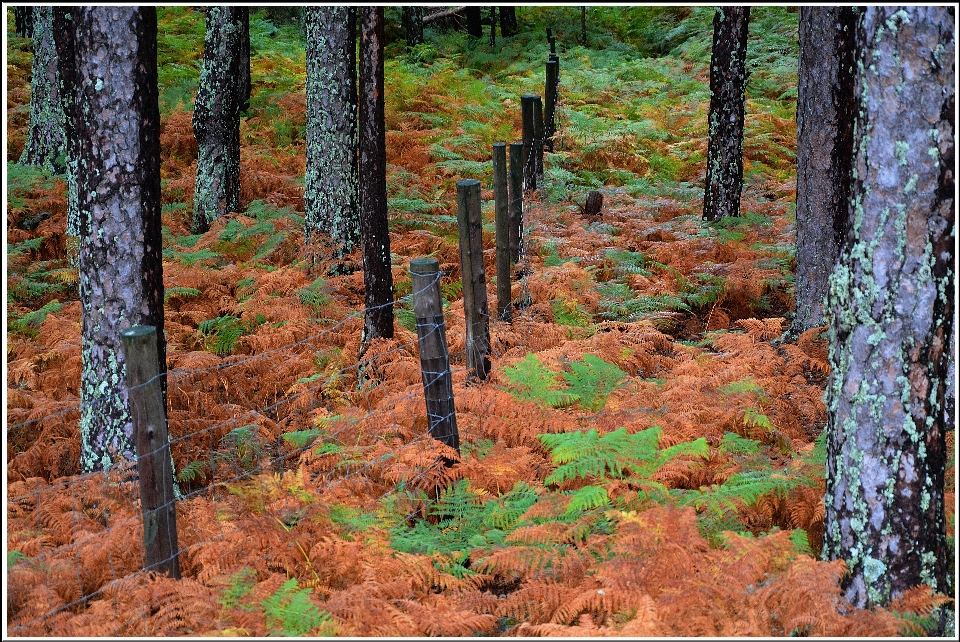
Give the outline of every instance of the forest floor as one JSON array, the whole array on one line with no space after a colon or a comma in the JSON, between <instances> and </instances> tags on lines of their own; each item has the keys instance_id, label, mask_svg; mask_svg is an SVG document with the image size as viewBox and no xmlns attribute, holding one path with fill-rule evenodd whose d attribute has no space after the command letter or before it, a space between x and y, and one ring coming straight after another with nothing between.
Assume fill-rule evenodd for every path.
<instances>
[{"instance_id":1,"label":"forest floor","mask_svg":"<svg viewBox=\"0 0 960 642\"><path fill-rule=\"evenodd\" d=\"M427 43L409 51L396 31L398 8L391 6L385 69L389 214L396 299L396 337L374 341L361 355L363 284L359 251L347 259L358 270L338 277L303 239L304 49L297 25L274 26L261 11L251 17L253 100L242 126L241 210L200 235L189 234L196 151L190 119L203 40L203 14L187 8L159 8L165 304L170 431L182 500L176 505L182 581L144 573L136 491L122 474L79 476L80 307L77 290L76 240L66 237L64 179L18 164L29 121L30 40L15 38L8 14L7 114L7 627L25 636L288 635L832 636L919 634L936 597L920 586L888 609L854 610L839 597L843 563L819 561L823 527L826 332L811 330L792 342L781 341L793 303L797 14L784 7L755 8L751 16L742 216L708 224L701 221L712 10L590 7L589 47L580 46L577 7L521 8L522 34L490 43L427 29ZM492 321L492 375L485 383L467 382L455 204L455 180L475 177L483 181L484 253L491 308L496 304L491 145L520 139L520 95L542 92L547 26L557 35L561 75L558 134L539 190L525 202L525 256L514 272L514 321ZM412 306L408 261L425 255L439 259L462 456L449 469L435 464L446 451L428 436ZM593 188L605 196L601 217L587 220L578 207ZM946 488L950 538L954 537L953 450Z\"/></svg>"}]
</instances>

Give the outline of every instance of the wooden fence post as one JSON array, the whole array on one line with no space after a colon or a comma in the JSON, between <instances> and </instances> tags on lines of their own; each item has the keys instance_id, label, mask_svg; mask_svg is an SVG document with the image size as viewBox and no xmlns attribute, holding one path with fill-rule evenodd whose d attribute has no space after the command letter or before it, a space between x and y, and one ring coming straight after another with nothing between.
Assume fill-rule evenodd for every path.
<instances>
[{"instance_id":1,"label":"wooden fence post","mask_svg":"<svg viewBox=\"0 0 960 642\"><path fill-rule=\"evenodd\" d=\"M430 434L436 439L460 452L459 440L452 387L452 378L439 283L440 275L438 260L433 258L417 258L410 261L410 268L422 374ZM444 460L448 465L453 462Z\"/></svg>"},{"instance_id":2,"label":"wooden fence post","mask_svg":"<svg viewBox=\"0 0 960 642\"><path fill-rule=\"evenodd\" d=\"M509 234L509 244L511 259L515 264L519 263L522 250L523 238L523 220L522 216L523 204L523 179L524 175L523 154L524 144L520 142L511 142L509 156L509 217L510 221Z\"/></svg>"},{"instance_id":3,"label":"wooden fence post","mask_svg":"<svg viewBox=\"0 0 960 642\"><path fill-rule=\"evenodd\" d=\"M535 129L534 101L539 97L531 94L521 96L523 154L523 168L524 190L536 190L537 184L537 176L534 149Z\"/></svg>"},{"instance_id":4,"label":"wooden fence post","mask_svg":"<svg viewBox=\"0 0 960 642\"><path fill-rule=\"evenodd\" d=\"M489 320L485 273L482 250L482 227L480 197L480 181L475 179L462 179L457 182L457 210L460 256L466 328L466 364L472 378L479 380L486 380L490 368L489 355L490 351Z\"/></svg>"},{"instance_id":5,"label":"wooden fence post","mask_svg":"<svg viewBox=\"0 0 960 642\"><path fill-rule=\"evenodd\" d=\"M545 121L544 126L545 130L544 134L547 147L552 153L553 149L553 138L555 131L555 112L557 99L558 79L558 61L552 57L546 62L545 79Z\"/></svg>"},{"instance_id":6,"label":"wooden fence post","mask_svg":"<svg viewBox=\"0 0 960 642\"><path fill-rule=\"evenodd\" d=\"M135 326L120 332L125 354L127 394L134 427L137 452L137 464L143 520L143 538L145 553L144 569L162 572L175 579L180 579L176 523L175 498L173 487L173 469L167 430L167 420L159 375L156 328L152 326Z\"/></svg>"},{"instance_id":7,"label":"wooden fence post","mask_svg":"<svg viewBox=\"0 0 960 642\"><path fill-rule=\"evenodd\" d=\"M498 318L508 322L511 318L510 226L508 195L506 145L501 142L493 144L493 167L496 235L497 310Z\"/></svg>"},{"instance_id":8,"label":"wooden fence post","mask_svg":"<svg viewBox=\"0 0 960 642\"><path fill-rule=\"evenodd\" d=\"M544 146L545 142L544 133L543 107L541 97L535 95L534 106L534 140L533 145L536 177L538 181L544 177Z\"/></svg>"}]
</instances>

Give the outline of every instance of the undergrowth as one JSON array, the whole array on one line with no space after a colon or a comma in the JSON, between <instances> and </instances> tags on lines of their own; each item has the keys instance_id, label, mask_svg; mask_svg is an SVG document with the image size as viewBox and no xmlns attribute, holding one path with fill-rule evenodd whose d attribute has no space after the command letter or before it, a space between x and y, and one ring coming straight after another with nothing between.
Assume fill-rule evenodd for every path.
<instances>
[{"instance_id":1,"label":"undergrowth","mask_svg":"<svg viewBox=\"0 0 960 642\"><path fill-rule=\"evenodd\" d=\"M190 123L204 34L198 8L157 7L168 416L175 470L186 497L177 505L182 581L142 574L138 509L122 481L78 477L80 338L76 239L66 238L64 178L19 165L29 114L30 40L16 38L8 10L7 249L7 625L16 635L93 636L191 635L404 636L845 636L921 633L930 611L947 599L917 590L885 610L848 609L838 591L843 564L818 561L823 535L826 344L818 329L780 344L793 303L797 12L787 7L755 7L751 13L742 216L705 224L701 220L713 7L587 6L587 42L580 42L580 7L517 7L521 32L494 45L433 24L422 45L409 49L397 23L387 29L385 80L388 203L394 268L396 337L361 348L363 280L360 250L334 263L303 241L304 41L295 13L263 8L250 13L253 95L241 127L241 211L213 223L205 235L190 234L196 144ZM556 134L540 190L525 201L524 258L514 269L514 321L491 323L492 375L485 384L468 383L454 184L462 177L481 179L485 249L494 245L491 144L521 139L520 95L542 92L547 28L553 29L561 62ZM445 449L427 435L408 262L421 255L438 258L461 452ZM587 221L579 211L590 189L605 196L601 217ZM946 502L951 546L954 534L952 450ZM484 251L490 303L495 301L493 253Z\"/></svg>"}]
</instances>

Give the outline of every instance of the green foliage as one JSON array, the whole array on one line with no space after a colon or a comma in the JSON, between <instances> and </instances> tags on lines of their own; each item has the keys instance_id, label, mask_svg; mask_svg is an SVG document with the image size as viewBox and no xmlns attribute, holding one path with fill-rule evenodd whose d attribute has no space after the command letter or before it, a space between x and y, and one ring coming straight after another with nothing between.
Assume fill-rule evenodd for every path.
<instances>
[{"instance_id":1,"label":"green foliage","mask_svg":"<svg viewBox=\"0 0 960 642\"><path fill-rule=\"evenodd\" d=\"M9 331L31 337L35 337L39 327L46 318L48 314L58 312L63 308L59 301L53 300L36 310L19 317L12 315L8 322Z\"/></svg>"},{"instance_id":2,"label":"green foliage","mask_svg":"<svg viewBox=\"0 0 960 642\"><path fill-rule=\"evenodd\" d=\"M743 394L752 394L757 396L762 399L767 398L767 392L752 378L747 378L722 386L716 389L725 396L731 396Z\"/></svg>"},{"instance_id":3,"label":"green foliage","mask_svg":"<svg viewBox=\"0 0 960 642\"><path fill-rule=\"evenodd\" d=\"M176 6L163 6L157 8L157 67L160 113L165 114L175 110L192 111L198 84L204 42L205 24L203 13L192 7Z\"/></svg>"},{"instance_id":4,"label":"green foliage","mask_svg":"<svg viewBox=\"0 0 960 642\"><path fill-rule=\"evenodd\" d=\"M559 373L553 372L543 364L535 354L530 353L515 365L503 368L501 372L505 378L509 381L508 390L513 397L519 401L535 401L538 405L558 408L568 406L576 402L578 398L565 391L555 390L559 383Z\"/></svg>"},{"instance_id":5,"label":"green foliage","mask_svg":"<svg viewBox=\"0 0 960 642\"><path fill-rule=\"evenodd\" d=\"M680 456L706 457L709 451L705 438L675 445L662 450L658 448L661 429L655 426L636 433L628 433L624 427L601 436L594 429L569 433L542 434L537 437L551 452L551 460L559 466L544 480L544 484L558 484L578 478L602 480L608 478L627 479L662 489L661 485L650 482L649 478L666 463Z\"/></svg>"},{"instance_id":6,"label":"green foliage","mask_svg":"<svg viewBox=\"0 0 960 642\"><path fill-rule=\"evenodd\" d=\"M249 594L253 589L255 585L256 575L256 571L250 567L245 567L230 576L228 585L218 600L224 609L229 609L240 605L241 599ZM249 610L249 606L244 610Z\"/></svg>"},{"instance_id":7,"label":"green foliage","mask_svg":"<svg viewBox=\"0 0 960 642\"><path fill-rule=\"evenodd\" d=\"M18 563L23 560L29 559L29 556L25 554L18 550L9 550L7 554L7 568L8 572Z\"/></svg>"},{"instance_id":8,"label":"green foliage","mask_svg":"<svg viewBox=\"0 0 960 642\"><path fill-rule=\"evenodd\" d=\"M205 339L205 348L215 354L222 356L231 354L239 337L250 333L252 329L249 324L243 322L237 317L230 315L225 315L201 322L198 327L199 334Z\"/></svg>"},{"instance_id":9,"label":"green foliage","mask_svg":"<svg viewBox=\"0 0 960 642\"><path fill-rule=\"evenodd\" d=\"M814 554L809 543L807 532L803 529L795 529L791 531L790 538L798 553L813 557Z\"/></svg>"},{"instance_id":10,"label":"green foliage","mask_svg":"<svg viewBox=\"0 0 960 642\"><path fill-rule=\"evenodd\" d=\"M559 325L573 326L578 327L589 327L593 321L592 315L584 309L583 305L575 301L569 301L562 298L551 301L554 317L554 322Z\"/></svg>"},{"instance_id":11,"label":"green foliage","mask_svg":"<svg viewBox=\"0 0 960 642\"><path fill-rule=\"evenodd\" d=\"M195 288L179 286L175 286L170 288L166 288L164 292L164 303L168 302L170 298L176 297L185 299L197 297L202 293L201 290Z\"/></svg>"},{"instance_id":12,"label":"green foliage","mask_svg":"<svg viewBox=\"0 0 960 642\"><path fill-rule=\"evenodd\" d=\"M606 489L601 486L589 485L577 491L572 497L565 511L568 515L580 514L586 511L608 505L610 502Z\"/></svg>"},{"instance_id":13,"label":"green foliage","mask_svg":"<svg viewBox=\"0 0 960 642\"><path fill-rule=\"evenodd\" d=\"M268 635L294 637L304 636L326 624L332 623L332 615L319 609L310 599L312 590L308 588L299 589L297 578L290 578L273 594L262 601ZM327 633L327 635L336 635L335 628Z\"/></svg>"},{"instance_id":14,"label":"green foliage","mask_svg":"<svg viewBox=\"0 0 960 642\"><path fill-rule=\"evenodd\" d=\"M577 397L581 406L588 410L595 411L601 410L610 394L615 390L628 375L617 366L609 363L592 354L584 354L583 360L570 363L571 372L564 372L563 375L569 385L569 392Z\"/></svg>"},{"instance_id":15,"label":"green foliage","mask_svg":"<svg viewBox=\"0 0 960 642\"><path fill-rule=\"evenodd\" d=\"M616 249L609 249L605 251L605 257L614 263L614 270L618 275L637 274L645 276L652 276L652 272L644 268L645 260L643 255L639 252Z\"/></svg>"},{"instance_id":16,"label":"green foliage","mask_svg":"<svg viewBox=\"0 0 960 642\"><path fill-rule=\"evenodd\" d=\"M163 258L177 261L188 266L193 266L202 261L211 261L210 266L212 267L222 263L222 256L218 253L210 249L206 248L193 252L183 252L175 250L172 248L167 248L163 250Z\"/></svg>"},{"instance_id":17,"label":"green foliage","mask_svg":"<svg viewBox=\"0 0 960 642\"><path fill-rule=\"evenodd\" d=\"M726 432L719 442L718 447L719 452L742 456L758 454L760 448L760 441L746 438L732 432Z\"/></svg>"},{"instance_id":18,"label":"green foliage","mask_svg":"<svg viewBox=\"0 0 960 642\"><path fill-rule=\"evenodd\" d=\"M323 307L329 303L331 299L328 293L330 288L326 281L322 277L318 277L315 281L308 286L297 291L297 294L302 304L311 308L315 315L319 315Z\"/></svg>"}]
</instances>

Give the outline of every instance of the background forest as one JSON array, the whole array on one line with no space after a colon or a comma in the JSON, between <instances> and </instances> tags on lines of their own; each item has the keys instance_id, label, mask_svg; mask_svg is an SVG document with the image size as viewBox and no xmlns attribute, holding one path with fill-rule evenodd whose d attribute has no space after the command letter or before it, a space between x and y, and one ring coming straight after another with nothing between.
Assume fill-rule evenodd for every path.
<instances>
[{"instance_id":1,"label":"background forest","mask_svg":"<svg viewBox=\"0 0 960 642\"><path fill-rule=\"evenodd\" d=\"M63 177L18 164L29 124L31 41L17 36L7 13L7 626L12 635L101 636L212 635L828 636L922 634L929 609L947 601L921 585L884 610L853 610L839 596L843 562L819 562L823 531L826 341L815 328L792 342L781 342L793 304L797 56L797 12L787 7L755 7L750 15L742 216L702 221L713 7L589 7L582 43L579 7L520 7L518 35L489 41L428 25L425 44L407 48L397 7L386 8L386 140L396 336L361 349L363 290L360 250L347 258L358 270L337 276L303 244L305 43L294 11L250 14L252 97L241 127L241 211L190 234L197 148L190 122L203 47L204 15L196 8L158 7L165 299L170 434L181 499L176 506L183 580L143 573L136 486L120 473L79 476L80 311L74 239L65 235L66 189ZM548 27L554 32L561 63L556 135L539 190L524 203L526 251L515 278L513 322L491 321L492 375L484 384L467 383L454 183L463 177L481 180L486 267L492 303L496 295L491 145L521 139L520 95L543 93ZM408 263L424 255L439 259L462 456L451 468L435 465L439 456L455 456L428 435ZM951 444L946 493L949 536L954 538L954 452ZM601 217L585 217L581 206L590 189L604 193Z\"/></svg>"}]
</instances>

